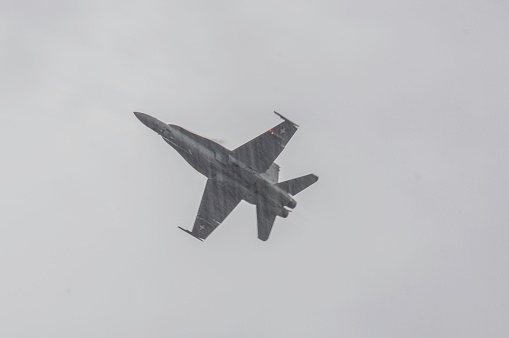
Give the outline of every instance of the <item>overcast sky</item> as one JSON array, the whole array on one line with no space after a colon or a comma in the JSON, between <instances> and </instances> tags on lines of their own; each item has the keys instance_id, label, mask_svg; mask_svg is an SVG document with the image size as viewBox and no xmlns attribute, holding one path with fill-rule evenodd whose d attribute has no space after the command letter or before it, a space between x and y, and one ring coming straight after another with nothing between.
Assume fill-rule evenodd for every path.
<instances>
[{"instance_id":1,"label":"overcast sky","mask_svg":"<svg viewBox=\"0 0 509 338\"><path fill-rule=\"evenodd\" d=\"M467 1L204 1L24 1L0 1L0 150L0 337L509 337L509 210L509 44L509 3L503 0ZM278 218L268 242L257 240L255 208L243 201L203 244L176 228L192 228L206 181L157 135L134 118L133 111L141 111L215 140L232 149L279 123L275 109L301 126L278 160L281 181L314 172L321 180L297 196L298 206L287 219Z\"/></svg>"}]
</instances>

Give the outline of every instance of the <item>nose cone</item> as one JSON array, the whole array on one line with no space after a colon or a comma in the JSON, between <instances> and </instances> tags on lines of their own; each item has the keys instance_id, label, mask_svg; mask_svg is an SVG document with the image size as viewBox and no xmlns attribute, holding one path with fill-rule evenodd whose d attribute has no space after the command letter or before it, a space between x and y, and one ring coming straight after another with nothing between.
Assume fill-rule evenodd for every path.
<instances>
[{"instance_id":1,"label":"nose cone","mask_svg":"<svg viewBox=\"0 0 509 338\"><path fill-rule=\"evenodd\" d=\"M144 123L144 120L146 120L146 116L148 116L146 114L139 112L134 112L134 114L140 121Z\"/></svg>"},{"instance_id":2,"label":"nose cone","mask_svg":"<svg viewBox=\"0 0 509 338\"><path fill-rule=\"evenodd\" d=\"M167 129L167 125L155 118L147 114L146 114L139 112L134 112L135 116L146 126L159 134L161 134Z\"/></svg>"},{"instance_id":3,"label":"nose cone","mask_svg":"<svg viewBox=\"0 0 509 338\"><path fill-rule=\"evenodd\" d=\"M154 128L154 125L153 120L155 120L154 118L144 113L138 112L134 112L134 115L146 126L152 129Z\"/></svg>"}]
</instances>

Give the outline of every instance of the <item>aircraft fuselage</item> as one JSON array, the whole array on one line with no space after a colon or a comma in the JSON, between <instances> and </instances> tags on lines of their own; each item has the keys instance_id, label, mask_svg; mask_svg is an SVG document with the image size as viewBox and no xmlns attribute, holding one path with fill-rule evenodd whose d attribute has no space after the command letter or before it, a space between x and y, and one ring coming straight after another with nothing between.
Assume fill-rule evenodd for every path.
<instances>
[{"instance_id":1,"label":"aircraft fuselage","mask_svg":"<svg viewBox=\"0 0 509 338\"><path fill-rule=\"evenodd\" d=\"M296 205L296 201L291 196L248 165L234 157L231 151L217 143L201 136L195 134L179 126L166 124L151 116L141 113L135 113L138 119L148 127L157 133L183 157L191 166L206 177L233 187L242 191L244 201L256 205L263 203L271 206L274 213L282 217L288 216L288 211L285 207L293 209Z\"/></svg>"}]
</instances>

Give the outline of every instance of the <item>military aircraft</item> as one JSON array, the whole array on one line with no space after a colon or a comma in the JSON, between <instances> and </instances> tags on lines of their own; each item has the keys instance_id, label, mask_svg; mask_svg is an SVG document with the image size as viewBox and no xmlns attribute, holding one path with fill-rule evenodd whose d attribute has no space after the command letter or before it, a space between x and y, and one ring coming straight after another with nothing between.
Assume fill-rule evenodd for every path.
<instances>
[{"instance_id":1,"label":"military aircraft","mask_svg":"<svg viewBox=\"0 0 509 338\"><path fill-rule=\"evenodd\" d=\"M166 124L151 116L140 112L134 112L137 118L145 125L157 133L183 157L195 169L208 178L196 219L192 231L178 227L182 230L202 241L210 235L242 200L252 204L256 205L258 232L258 238L264 242L268 239L277 215L286 219L290 210L296 207L296 202L292 196L307 188L318 180L318 176L311 174L278 183L279 167L274 161L282 151L299 126L275 111L284 121L243 145L231 151L219 144L176 125Z\"/></svg>"}]
</instances>

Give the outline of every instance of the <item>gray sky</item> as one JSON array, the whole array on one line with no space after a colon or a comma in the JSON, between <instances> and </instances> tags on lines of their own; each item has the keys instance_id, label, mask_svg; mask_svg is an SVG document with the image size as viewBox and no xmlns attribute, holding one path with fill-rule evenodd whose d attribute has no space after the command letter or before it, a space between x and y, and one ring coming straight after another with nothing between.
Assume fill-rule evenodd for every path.
<instances>
[{"instance_id":1,"label":"gray sky","mask_svg":"<svg viewBox=\"0 0 509 338\"><path fill-rule=\"evenodd\" d=\"M0 6L0 94L3 112L0 116L0 175L0 337L507 337L509 333L508 170L509 6L506 1L165 1L1 1ZM288 219L277 219L269 242L257 240L255 207L243 202L203 244L177 229L192 226L206 180L131 113L138 110L221 142L231 150L280 122L271 111L277 110L302 126L277 161L282 166L281 180L315 172L321 180L298 196L298 206Z\"/></svg>"}]
</instances>

